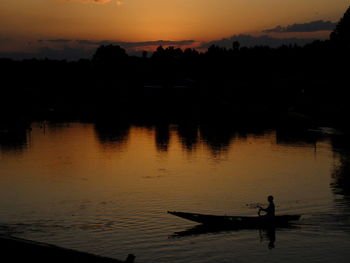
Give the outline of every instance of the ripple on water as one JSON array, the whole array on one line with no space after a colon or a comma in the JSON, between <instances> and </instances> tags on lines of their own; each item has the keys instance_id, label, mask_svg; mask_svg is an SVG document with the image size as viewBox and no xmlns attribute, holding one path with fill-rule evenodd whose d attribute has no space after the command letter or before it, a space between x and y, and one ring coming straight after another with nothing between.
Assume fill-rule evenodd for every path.
<instances>
[{"instance_id":1,"label":"ripple on water","mask_svg":"<svg viewBox=\"0 0 350 263\"><path fill-rule=\"evenodd\" d=\"M167 148L161 151L157 148L158 132L153 126L148 129L131 126L122 144L109 143L108 136L103 136L104 132L114 134L115 130L96 129L95 125L74 123L67 128L63 127L53 132L49 128L44 134L42 128L34 125L30 135L31 141L21 155L1 153L0 178L0 233L13 235L116 258L123 258L130 253L135 253L139 262L207 263L218 262L331 262L345 262L350 257L349 202L343 195L334 193L345 193L341 183L331 183L341 168L334 169L346 156L333 152L332 138L318 142L319 138L309 134L305 136L286 131L269 130L257 136L248 132L241 136L233 129L222 138L215 132L216 128L209 131L197 129L199 137L193 150L183 148L183 141L175 131L170 129ZM303 214L295 228L275 230L275 249L269 249L269 243L273 238L263 231L255 230L229 231L172 237L175 232L182 232L192 228L197 224L166 214L167 210L175 210L209 214L256 215L256 206L259 201L263 203L270 192L276 197L277 212L281 214Z\"/></svg>"}]
</instances>

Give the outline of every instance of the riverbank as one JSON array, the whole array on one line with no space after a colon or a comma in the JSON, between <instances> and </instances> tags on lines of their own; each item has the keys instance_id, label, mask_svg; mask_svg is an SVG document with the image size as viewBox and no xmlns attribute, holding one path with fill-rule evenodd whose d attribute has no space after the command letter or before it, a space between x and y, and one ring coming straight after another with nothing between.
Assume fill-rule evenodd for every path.
<instances>
[{"instance_id":1,"label":"riverbank","mask_svg":"<svg viewBox=\"0 0 350 263\"><path fill-rule=\"evenodd\" d=\"M7 259L9 263L10 262L30 262L32 261L37 263L46 262L56 263L61 262L69 263L70 262L83 262L106 263L110 263L133 262L134 256L130 254L125 262L120 260L94 255L92 254L64 248L44 243L31 241L23 239L7 236L0 236L0 241L1 255L3 259Z\"/></svg>"}]
</instances>

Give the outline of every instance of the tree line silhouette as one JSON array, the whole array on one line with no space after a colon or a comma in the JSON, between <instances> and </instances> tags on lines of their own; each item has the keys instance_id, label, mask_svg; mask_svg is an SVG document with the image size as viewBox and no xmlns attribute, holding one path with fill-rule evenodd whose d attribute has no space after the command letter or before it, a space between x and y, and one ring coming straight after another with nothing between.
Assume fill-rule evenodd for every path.
<instances>
[{"instance_id":1,"label":"tree line silhouette","mask_svg":"<svg viewBox=\"0 0 350 263\"><path fill-rule=\"evenodd\" d=\"M237 42L232 42L232 48L225 48L213 45L203 52L190 48L184 50L173 47L159 47L151 55L144 51L142 57L129 56L122 47L114 45L100 46L91 59L83 59L71 62L45 59L41 60L35 59L16 61L9 59L0 59L2 102L0 108L0 119L13 119L13 117L48 118L61 115L69 118L84 117L110 117L143 119L156 116L162 118L245 118L253 116L288 116L288 120L298 120L298 122L307 122L311 120L344 122L350 112L348 101L348 63L350 56L350 7L327 40L313 42L304 46L291 45L272 48L265 46L243 47Z\"/></svg>"}]
</instances>

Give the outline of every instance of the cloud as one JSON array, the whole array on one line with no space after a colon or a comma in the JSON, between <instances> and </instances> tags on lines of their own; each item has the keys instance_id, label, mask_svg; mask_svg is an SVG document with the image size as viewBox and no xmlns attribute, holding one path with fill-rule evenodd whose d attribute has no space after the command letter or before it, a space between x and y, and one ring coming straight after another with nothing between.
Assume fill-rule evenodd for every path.
<instances>
[{"instance_id":1,"label":"cloud","mask_svg":"<svg viewBox=\"0 0 350 263\"><path fill-rule=\"evenodd\" d=\"M93 55L94 51L95 50L87 50L79 47L75 47L65 46L61 49L57 49L49 47L43 47L38 50L35 57L45 58L46 57L52 59L63 59L74 60L78 60L82 58L89 58Z\"/></svg>"},{"instance_id":2,"label":"cloud","mask_svg":"<svg viewBox=\"0 0 350 263\"><path fill-rule=\"evenodd\" d=\"M134 42L127 42L107 41L109 40L104 41L100 41L82 40L76 40L79 44L92 45L110 45L108 44L118 45L122 47L127 49L130 48L137 48L151 46L161 46L159 45L166 46L185 46L194 44L197 41L193 40L182 40L178 41L162 40L154 41Z\"/></svg>"},{"instance_id":3,"label":"cloud","mask_svg":"<svg viewBox=\"0 0 350 263\"><path fill-rule=\"evenodd\" d=\"M279 25L274 28L270 29L267 29L262 32L266 33L280 33L301 32L312 32L328 30L333 30L335 27L337 23L336 23L329 21L319 20L317 21L312 21L310 22L297 24L289 25L285 27Z\"/></svg>"},{"instance_id":4,"label":"cloud","mask_svg":"<svg viewBox=\"0 0 350 263\"><path fill-rule=\"evenodd\" d=\"M199 43L198 41L192 40L183 40L177 41L165 40L136 42L121 42L105 40L105 41L82 40L68 39L56 39L36 40L39 45L36 51L28 52L0 52L0 58L3 57L15 59L36 58L65 59L70 60L77 60L81 58L91 58L98 46L111 44L115 45L119 45L125 49L129 55L141 55L142 50L147 50L152 51L160 45L165 46L178 46L184 48L189 46L200 50L204 50L213 45L229 48L232 48L232 42L237 41L244 47L263 46L278 47L284 44L296 44L302 46L315 40L314 38L276 38L265 35L257 36L245 35L241 34L219 40ZM0 38L0 42L9 40Z\"/></svg>"},{"instance_id":5,"label":"cloud","mask_svg":"<svg viewBox=\"0 0 350 263\"><path fill-rule=\"evenodd\" d=\"M57 59L78 60L81 58L91 58L98 46L111 44L115 45L119 45L125 49L129 55L134 55L141 56L143 50L154 51L159 45L168 46L175 46L184 47L191 46L199 42L192 40L182 40L178 41L162 40L155 41L133 42L120 42L108 40L102 41L98 41L79 39L81 40L59 38L55 39L42 39L33 41L33 51L22 51L0 50L0 58L10 58L18 60L34 58L44 59L42 58ZM11 46L19 41L6 38L0 36L0 44L6 43ZM17 50L24 50L23 45Z\"/></svg>"},{"instance_id":6,"label":"cloud","mask_svg":"<svg viewBox=\"0 0 350 263\"><path fill-rule=\"evenodd\" d=\"M211 45L215 45L228 48L232 48L232 43L237 40L242 46L246 47L263 46L267 46L275 48L283 45L296 44L302 46L317 39L312 38L276 38L265 35L259 36L255 36L240 34L242 35L235 35L229 38L225 38L220 40L216 40L208 42L204 42L197 48L201 49L205 49L211 46Z\"/></svg>"},{"instance_id":7,"label":"cloud","mask_svg":"<svg viewBox=\"0 0 350 263\"><path fill-rule=\"evenodd\" d=\"M123 0L59 0L57 1L64 2L77 2L88 3L103 4L111 2L115 2L118 6L119 5L123 4Z\"/></svg>"},{"instance_id":8,"label":"cloud","mask_svg":"<svg viewBox=\"0 0 350 263\"><path fill-rule=\"evenodd\" d=\"M45 42L56 43L61 43L63 44L71 42L73 40L67 39L49 39L47 40L39 40L37 41L41 43Z\"/></svg>"},{"instance_id":9,"label":"cloud","mask_svg":"<svg viewBox=\"0 0 350 263\"><path fill-rule=\"evenodd\" d=\"M8 37L5 37L0 35L0 44L8 43L12 41L12 39Z\"/></svg>"},{"instance_id":10,"label":"cloud","mask_svg":"<svg viewBox=\"0 0 350 263\"><path fill-rule=\"evenodd\" d=\"M81 39L46 39L44 40L42 39L37 41L42 44L72 44L72 45L76 44L85 46L89 46L92 48L103 45L118 45L126 49L140 48L144 47L159 46L187 46L192 45L198 41L192 40L182 40L178 41L164 40L151 41L135 42L128 42L118 41L106 40L100 41Z\"/></svg>"}]
</instances>

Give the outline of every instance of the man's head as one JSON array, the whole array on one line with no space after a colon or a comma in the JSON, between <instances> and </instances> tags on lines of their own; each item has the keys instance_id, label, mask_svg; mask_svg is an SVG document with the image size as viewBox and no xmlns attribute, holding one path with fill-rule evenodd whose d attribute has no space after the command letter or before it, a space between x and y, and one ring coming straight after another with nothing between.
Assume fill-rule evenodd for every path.
<instances>
[{"instance_id":1,"label":"man's head","mask_svg":"<svg viewBox=\"0 0 350 263\"><path fill-rule=\"evenodd\" d=\"M268 196L268 199L266 199L270 202L273 202L273 198L274 199L272 195Z\"/></svg>"}]
</instances>

